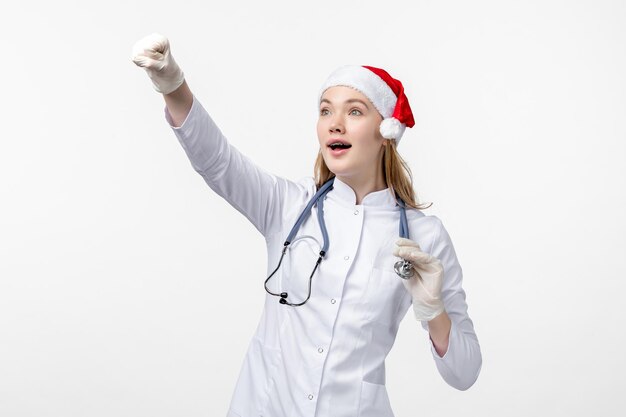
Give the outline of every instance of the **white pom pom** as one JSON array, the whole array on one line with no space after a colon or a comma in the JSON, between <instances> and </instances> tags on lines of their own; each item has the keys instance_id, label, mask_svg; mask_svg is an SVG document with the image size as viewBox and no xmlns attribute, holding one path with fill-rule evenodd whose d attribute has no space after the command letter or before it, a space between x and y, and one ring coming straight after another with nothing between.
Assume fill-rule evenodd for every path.
<instances>
[{"instance_id":1,"label":"white pom pom","mask_svg":"<svg viewBox=\"0 0 626 417\"><path fill-rule=\"evenodd\" d=\"M383 137L387 139L394 139L399 140L403 134L407 126L395 118L391 117L389 118L385 118L381 123L380 127L380 131Z\"/></svg>"}]
</instances>

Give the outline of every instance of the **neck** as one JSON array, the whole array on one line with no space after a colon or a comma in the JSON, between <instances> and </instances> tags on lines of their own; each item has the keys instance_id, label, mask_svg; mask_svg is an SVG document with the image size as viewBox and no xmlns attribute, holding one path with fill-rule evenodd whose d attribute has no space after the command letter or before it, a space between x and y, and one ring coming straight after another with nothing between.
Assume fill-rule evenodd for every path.
<instances>
[{"instance_id":1,"label":"neck","mask_svg":"<svg viewBox=\"0 0 626 417\"><path fill-rule=\"evenodd\" d=\"M356 197L356 205L360 205L365 196L370 193L386 189L387 187L381 172L375 177L365 177L361 176L351 177L346 177L338 175L337 176L340 180L351 187L355 193Z\"/></svg>"}]
</instances>

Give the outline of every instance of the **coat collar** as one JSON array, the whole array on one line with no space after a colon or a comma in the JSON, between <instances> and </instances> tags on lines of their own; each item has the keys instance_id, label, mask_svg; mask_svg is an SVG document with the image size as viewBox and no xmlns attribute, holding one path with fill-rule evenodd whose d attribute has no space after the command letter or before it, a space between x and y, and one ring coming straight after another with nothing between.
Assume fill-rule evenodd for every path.
<instances>
[{"instance_id":1,"label":"coat collar","mask_svg":"<svg viewBox=\"0 0 626 417\"><path fill-rule=\"evenodd\" d=\"M356 206L356 195L353 189L347 184L336 177L333 183L333 189L328 193L328 197L344 205L351 206L351 207ZM397 206L396 199L391 195L390 188L386 188L383 190L375 191L368 194L361 200L361 205L366 206L388 207L392 208Z\"/></svg>"}]
</instances>

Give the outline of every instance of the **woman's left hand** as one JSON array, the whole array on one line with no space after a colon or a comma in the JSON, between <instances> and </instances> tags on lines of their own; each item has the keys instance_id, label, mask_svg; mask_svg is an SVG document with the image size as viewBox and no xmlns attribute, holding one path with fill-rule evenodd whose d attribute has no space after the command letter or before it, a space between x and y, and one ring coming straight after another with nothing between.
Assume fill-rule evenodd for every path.
<instances>
[{"instance_id":1,"label":"woman's left hand","mask_svg":"<svg viewBox=\"0 0 626 417\"><path fill-rule=\"evenodd\" d=\"M410 262L413 266L413 275L408 279L402 279L403 283L413 298L413 308L416 319L420 321L430 321L445 311L444 305L441 296L441 290L444 274L443 266L438 259L422 251L416 242L405 238L400 238L396 243L397 247L394 249L393 254Z\"/></svg>"}]
</instances>

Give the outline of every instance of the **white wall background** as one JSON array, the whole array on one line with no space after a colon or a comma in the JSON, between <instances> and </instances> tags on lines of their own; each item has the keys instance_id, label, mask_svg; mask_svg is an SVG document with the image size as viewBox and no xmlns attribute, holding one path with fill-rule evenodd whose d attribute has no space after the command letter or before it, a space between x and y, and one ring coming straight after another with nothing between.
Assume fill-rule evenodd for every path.
<instances>
[{"instance_id":1,"label":"white wall background","mask_svg":"<svg viewBox=\"0 0 626 417\"><path fill-rule=\"evenodd\" d=\"M408 130L399 149L412 168L420 201L435 203L424 213L440 216L452 237L464 272L464 286L484 358L481 376L469 391L455 391L440 378L427 346L427 333L407 314L387 363L389 393L396 416L548 416L622 415L624 408L624 341L626 150L626 4L622 1L446 1L182 2L150 1L69 2L4 2L0 10L0 121L0 416L224 416L246 348L261 313L266 265L264 240L246 219L210 190L189 163L163 117L164 100L153 90L146 74L130 61L132 44L151 32L165 33L193 91L234 145L267 170L294 179L310 175L317 150L315 101L319 86L334 67L349 63L381 66L403 81L418 122Z\"/></svg>"}]
</instances>

